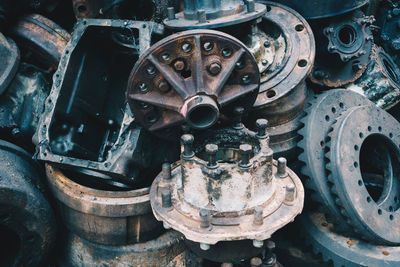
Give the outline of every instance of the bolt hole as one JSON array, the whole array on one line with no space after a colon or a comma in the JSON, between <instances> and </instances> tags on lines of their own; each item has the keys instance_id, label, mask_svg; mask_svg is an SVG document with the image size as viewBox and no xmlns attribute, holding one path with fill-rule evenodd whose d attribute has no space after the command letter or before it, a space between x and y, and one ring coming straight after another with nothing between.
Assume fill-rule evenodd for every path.
<instances>
[{"instance_id":1,"label":"bolt hole","mask_svg":"<svg viewBox=\"0 0 400 267\"><path fill-rule=\"evenodd\" d=\"M367 197L367 201L369 204L372 200L371 197Z\"/></svg>"},{"instance_id":2,"label":"bolt hole","mask_svg":"<svg viewBox=\"0 0 400 267\"><path fill-rule=\"evenodd\" d=\"M393 134L391 133L389 133L389 137L392 138L393 138Z\"/></svg>"},{"instance_id":3,"label":"bolt hole","mask_svg":"<svg viewBox=\"0 0 400 267\"><path fill-rule=\"evenodd\" d=\"M360 138L363 138L364 137L363 133L360 132L359 135Z\"/></svg>"},{"instance_id":4,"label":"bolt hole","mask_svg":"<svg viewBox=\"0 0 400 267\"><path fill-rule=\"evenodd\" d=\"M382 215L382 210L380 209L378 209L378 214L381 215Z\"/></svg>"},{"instance_id":5,"label":"bolt hole","mask_svg":"<svg viewBox=\"0 0 400 267\"><path fill-rule=\"evenodd\" d=\"M344 107L344 103L340 102L339 105L339 107L343 109Z\"/></svg>"},{"instance_id":6,"label":"bolt hole","mask_svg":"<svg viewBox=\"0 0 400 267\"><path fill-rule=\"evenodd\" d=\"M303 59L302 59L298 61L298 66L301 67L305 67L307 64L308 63L307 60Z\"/></svg>"},{"instance_id":7,"label":"bolt hole","mask_svg":"<svg viewBox=\"0 0 400 267\"><path fill-rule=\"evenodd\" d=\"M267 91L266 94L268 98L272 98L276 96L276 91L272 89L271 89Z\"/></svg>"},{"instance_id":8,"label":"bolt hole","mask_svg":"<svg viewBox=\"0 0 400 267\"><path fill-rule=\"evenodd\" d=\"M209 43L208 41L203 44L203 49L208 52L212 50L214 46L214 44L210 42Z\"/></svg>"},{"instance_id":9,"label":"bolt hole","mask_svg":"<svg viewBox=\"0 0 400 267\"><path fill-rule=\"evenodd\" d=\"M335 107L331 107L333 108L331 109L332 113L336 113L336 108Z\"/></svg>"},{"instance_id":10,"label":"bolt hole","mask_svg":"<svg viewBox=\"0 0 400 267\"><path fill-rule=\"evenodd\" d=\"M378 128L379 133L380 132L382 131L382 127L380 125Z\"/></svg>"},{"instance_id":11,"label":"bolt hole","mask_svg":"<svg viewBox=\"0 0 400 267\"><path fill-rule=\"evenodd\" d=\"M324 141L321 141L320 143L321 147L324 147L325 144Z\"/></svg>"},{"instance_id":12,"label":"bolt hole","mask_svg":"<svg viewBox=\"0 0 400 267\"><path fill-rule=\"evenodd\" d=\"M303 31L304 30L304 26L301 24L299 24L295 26L295 30L299 32Z\"/></svg>"},{"instance_id":13,"label":"bolt hole","mask_svg":"<svg viewBox=\"0 0 400 267\"><path fill-rule=\"evenodd\" d=\"M371 131L372 129L372 127L370 126L368 126L368 131Z\"/></svg>"},{"instance_id":14,"label":"bolt hole","mask_svg":"<svg viewBox=\"0 0 400 267\"><path fill-rule=\"evenodd\" d=\"M269 12L272 10L271 6L267 5L266 7L266 11Z\"/></svg>"},{"instance_id":15,"label":"bolt hole","mask_svg":"<svg viewBox=\"0 0 400 267\"><path fill-rule=\"evenodd\" d=\"M357 145L354 146L355 151L358 151L359 150L359 146Z\"/></svg>"},{"instance_id":16,"label":"bolt hole","mask_svg":"<svg viewBox=\"0 0 400 267\"><path fill-rule=\"evenodd\" d=\"M327 115L326 114L325 119L327 122L330 120L330 117Z\"/></svg>"},{"instance_id":17,"label":"bolt hole","mask_svg":"<svg viewBox=\"0 0 400 267\"><path fill-rule=\"evenodd\" d=\"M358 185L361 186L363 185L363 182L360 180L358 180Z\"/></svg>"},{"instance_id":18,"label":"bolt hole","mask_svg":"<svg viewBox=\"0 0 400 267\"><path fill-rule=\"evenodd\" d=\"M359 164L358 166L358 162L354 162L353 164L355 168L358 168Z\"/></svg>"}]
</instances>

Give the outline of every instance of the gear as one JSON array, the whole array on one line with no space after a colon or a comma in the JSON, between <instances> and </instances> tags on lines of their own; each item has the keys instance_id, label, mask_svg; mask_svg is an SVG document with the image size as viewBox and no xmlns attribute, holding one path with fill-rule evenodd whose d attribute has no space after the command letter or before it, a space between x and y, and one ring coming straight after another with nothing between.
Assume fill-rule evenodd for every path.
<instances>
[{"instance_id":1,"label":"gear","mask_svg":"<svg viewBox=\"0 0 400 267\"><path fill-rule=\"evenodd\" d=\"M400 244L400 232L396 229L400 229L400 176L400 168L399 161L400 151L399 147L400 141L400 125L391 115L371 104L364 106L351 108L341 115L333 125L327 142L326 165L329 183L332 183L331 189L332 195L338 208L349 225L353 226L355 232L363 238L376 243L393 245Z\"/></svg>"},{"instance_id":2,"label":"gear","mask_svg":"<svg viewBox=\"0 0 400 267\"><path fill-rule=\"evenodd\" d=\"M306 177L305 187L311 190L311 199L319 204L323 209L327 209L337 227L341 231L346 231L351 229L343 221L340 211L336 205L331 194L325 171L324 153L325 149L326 138L333 121L342 113L351 107L361 105L366 105L370 103L366 98L354 92L341 89L326 91L328 92L313 96L309 102L309 106L305 109L306 115L302 120L304 127L299 130L299 134L304 138L297 144L303 152L299 156L299 160L304 163L301 172Z\"/></svg>"},{"instance_id":3,"label":"gear","mask_svg":"<svg viewBox=\"0 0 400 267\"><path fill-rule=\"evenodd\" d=\"M302 227L302 232L306 239L306 243L311 246L315 254L321 254L324 261L332 261L334 267L379 266L399 266L400 262L400 247L378 246L357 239L347 235L341 235L334 232L334 226L326 221L324 214L320 213L305 213L300 218L300 224Z\"/></svg>"}]
</instances>

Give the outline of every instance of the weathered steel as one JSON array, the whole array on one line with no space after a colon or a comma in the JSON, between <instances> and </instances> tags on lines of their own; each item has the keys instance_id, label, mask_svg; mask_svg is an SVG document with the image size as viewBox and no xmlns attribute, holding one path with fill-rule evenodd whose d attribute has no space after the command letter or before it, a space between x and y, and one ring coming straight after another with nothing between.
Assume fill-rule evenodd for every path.
<instances>
[{"instance_id":1,"label":"weathered steel","mask_svg":"<svg viewBox=\"0 0 400 267\"><path fill-rule=\"evenodd\" d=\"M315 44L313 34L309 25L298 13L291 9L275 3L268 2L268 12L264 15L261 23L257 26L259 31L264 31L270 40L262 44L269 49L273 49L271 58L267 69L261 73L261 79L263 82L260 86L260 91L250 116L249 126L253 129L255 120L259 118L266 118L269 122L270 145L273 150L276 157L282 156L287 157L291 162L296 156L295 150L298 139L297 130L300 126L300 120L303 108L305 103L307 92L305 81L313 66L315 54Z\"/></svg>"},{"instance_id":2,"label":"weathered steel","mask_svg":"<svg viewBox=\"0 0 400 267\"><path fill-rule=\"evenodd\" d=\"M47 179L52 193L59 202L59 209L66 227L73 233L83 238L88 241L105 245L118 245L118 246L144 242L156 237L161 233L162 225L155 220L151 212L149 196L149 188L124 191L113 191L93 188L79 184L74 177L69 178L60 170L49 165L46 166Z\"/></svg>"},{"instance_id":3,"label":"weathered steel","mask_svg":"<svg viewBox=\"0 0 400 267\"><path fill-rule=\"evenodd\" d=\"M0 261L2 266L44 266L47 259L54 245L56 234L56 227L54 214L45 196L45 187L42 183L44 172L37 163L32 160L30 154L18 147L10 143L4 141L0 141L0 242L3 250L0 254Z\"/></svg>"},{"instance_id":4,"label":"weathered steel","mask_svg":"<svg viewBox=\"0 0 400 267\"><path fill-rule=\"evenodd\" d=\"M336 123L332 125L332 130L328 135L330 140L326 144L328 149L325 155L328 162L325 166L328 172L328 180L332 184L331 191L337 205L347 223L351 225L356 233L363 238L376 243L393 245L400 244L400 202L399 198L400 190L400 166L399 162L400 154L400 123L385 111L370 104L365 106L351 108L339 117Z\"/></svg>"},{"instance_id":5,"label":"weathered steel","mask_svg":"<svg viewBox=\"0 0 400 267\"><path fill-rule=\"evenodd\" d=\"M7 39L4 35L0 33L0 56L1 60L0 67L0 94L2 94L7 88L11 82L15 75L18 69L20 58L20 53L18 48L13 40Z\"/></svg>"},{"instance_id":6,"label":"weathered steel","mask_svg":"<svg viewBox=\"0 0 400 267\"><path fill-rule=\"evenodd\" d=\"M238 105L243 106L247 112L254 102L258 92L260 78L257 64L250 52L240 41L227 34L211 30L192 30L179 33L166 37L154 45L144 54L140 58L132 71L129 79L127 97L131 108L138 122L145 128L166 138L179 136L179 129L175 127L186 122L191 127L195 129L206 129L215 124L220 117L232 117L234 107Z\"/></svg>"},{"instance_id":7,"label":"weathered steel","mask_svg":"<svg viewBox=\"0 0 400 267\"><path fill-rule=\"evenodd\" d=\"M262 248L264 240L269 238L271 234L293 220L302 211L304 192L300 180L295 173L286 167L286 161L283 157L276 161L272 160L273 152L268 146L269 138L265 131L267 124L265 120L258 120L259 128L257 134L246 129L239 121L231 128L223 128L205 131L194 139L192 135L182 135L181 161L172 167L171 176L166 170L157 176L151 188L150 196L153 213L158 220L163 221L166 228L170 227L184 234L188 240L200 243L200 248L207 250L214 244L220 241L227 241L251 239L255 247Z\"/></svg>"}]
</instances>

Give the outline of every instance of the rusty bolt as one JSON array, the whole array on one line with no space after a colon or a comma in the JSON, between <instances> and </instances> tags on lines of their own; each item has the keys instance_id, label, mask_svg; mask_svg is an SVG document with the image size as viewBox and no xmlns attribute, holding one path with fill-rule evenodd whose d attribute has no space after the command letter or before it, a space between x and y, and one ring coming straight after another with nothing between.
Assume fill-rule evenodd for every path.
<instances>
[{"instance_id":1,"label":"rusty bolt","mask_svg":"<svg viewBox=\"0 0 400 267\"><path fill-rule=\"evenodd\" d=\"M272 44L268 41L265 41L263 44L265 48L269 48L271 45Z\"/></svg>"},{"instance_id":2,"label":"rusty bolt","mask_svg":"<svg viewBox=\"0 0 400 267\"><path fill-rule=\"evenodd\" d=\"M212 75L218 75L221 71L221 64L218 62L212 62L208 67L208 72Z\"/></svg>"},{"instance_id":3,"label":"rusty bolt","mask_svg":"<svg viewBox=\"0 0 400 267\"><path fill-rule=\"evenodd\" d=\"M289 202L290 202L294 201L295 195L295 188L293 184L290 184L286 186L285 200Z\"/></svg>"},{"instance_id":4,"label":"rusty bolt","mask_svg":"<svg viewBox=\"0 0 400 267\"><path fill-rule=\"evenodd\" d=\"M285 158L281 157L279 158L278 159L278 164L277 171L277 175L282 178L287 176L286 166L287 164L287 160Z\"/></svg>"},{"instance_id":5,"label":"rusty bolt","mask_svg":"<svg viewBox=\"0 0 400 267\"><path fill-rule=\"evenodd\" d=\"M210 245L205 243L200 243L200 248L205 251L210 249Z\"/></svg>"},{"instance_id":6,"label":"rusty bolt","mask_svg":"<svg viewBox=\"0 0 400 267\"><path fill-rule=\"evenodd\" d=\"M170 88L169 85L166 81L161 81L158 86L159 90L164 93L168 92Z\"/></svg>"},{"instance_id":7,"label":"rusty bolt","mask_svg":"<svg viewBox=\"0 0 400 267\"><path fill-rule=\"evenodd\" d=\"M201 218L201 222L200 227L203 228L208 228L210 225L210 213L209 211L205 209L201 209L199 213L199 214Z\"/></svg>"},{"instance_id":8,"label":"rusty bolt","mask_svg":"<svg viewBox=\"0 0 400 267\"><path fill-rule=\"evenodd\" d=\"M266 128L267 130L268 124L268 120L264 119L257 119L256 121L257 133L257 137L261 139L263 139L267 137Z\"/></svg>"},{"instance_id":9,"label":"rusty bolt","mask_svg":"<svg viewBox=\"0 0 400 267\"><path fill-rule=\"evenodd\" d=\"M263 61L261 62L263 66L269 65L268 64L269 62L268 61L264 59L265 60L261 60Z\"/></svg>"},{"instance_id":10,"label":"rusty bolt","mask_svg":"<svg viewBox=\"0 0 400 267\"><path fill-rule=\"evenodd\" d=\"M141 83L138 85L138 89L139 89L141 93L144 93L148 91L148 87L147 86L145 83Z\"/></svg>"},{"instance_id":11,"label":"rusty bolt","mask_svg":"<svg viewBox=\"0 0 400 267\"><path fill-rule=\"evenodd\" d=\"M176 71L180 71L184 70L185 66L185 64L183 60L177 60L174 64L174 68Z\"/></svg>"},{"instance_id":12,"label":"rusty bolt","mask_svg":"<svg viewBox=\"0 0 400 267\"><path fill-rule=\"evenodd\" d=\"M167 10L168 16L168 20L174 20L176 19L175 14L175 12L174 7L168 7Z\"/></svg>"},{"instance_id":13,"label":"rusty bolt","mask_svg":"<svg viewBox=\"0 0 400 267\"><path fill-rule=\"evenodd\" d=\"M198 22L201 23L206 23L206 13L204 9L199 9L197 13L198 18Z\"/></svg>"},{"instance_id":14,"label":"rusty bolt","mask_svg":"<svg viewBox=\"0 0 400 267\"><path fill-rule=\"evenodd\" d=\"M192 158L194 155L194 153L192 149L192 145L194 141L194 139L193 135L189 134L183 134L181 138L181 143L183 147L182 156L184 158Z\"/></svg>"},{"instance_id":15,"label":"rusty bolt","mask_svg":"<svg viewBox=\"0 0 400 267\"><path fill-rule=\"evenodd\" d=\"M263 247L264 241L262 240L253 240L253 246L257 248L259 248Z\"/></svg>"},{"instance_id":16,"label":"rusty bolt","mask_svg":"<svg viewBox=\"0 0 400 267\"><path fill-rule=\"evenodd\" d=\"M217 151L218 153L218 146L214 144L207 144L205 148L205 150L208 156L208 161L207 165L209 168L213 168L217 167L216 156Z\"/></svg>"},{"instance_id":17,"label":"rusty bolt","mask_svg":"<svg viewBox=\"0 0 400 267\"><path fill-rule=\"evenodd\" d=\"M163 163L162 166L162 176L165 181L169 182L171 179L171 165L168 163Z\"/></svg>"},{"instance_id":18,"label":"rusty bolt","mask_svg":"<svg viewBox=\"0 0 400 267\"><path fill-rule=\"evenodd\" d=\"M262 266L262 262L261 258L257 257L253 257L250 262L251 267L258 267Z\"/></svg>"},{"instance_id":19,"label":"rusty bolt","mask_svg":"<svg viewBox=\"0 0 400 267\"><path fill-rule=\"evenodd\" d=\"M150 75L154 75L156 71L154 66L152 65L150 65L146 67L146 72Z\"/></svg>"},{"instance_id":20,"label":"rusty bolt","mask_svg":"<svg viewBox=\"0 0 400 267\"><path fill-rule=\"evenodd\" d=\"M162 202L162 207L165 208L170 208L172 206L172 202L171 193L170 189L166 189L161 192Z\"/></svg>"},{"instance_id":21,"label":"rusty bolt","mask_svg":"<svg viewBox=\"0 0 400 267\"><path fill-rule=\"evenodd\" d=\"M256 225L262 225L263 223L263 212L262 208L258 207L257 206L254 210L254 215L253 224Z\"/></svg>"},{"instance_id":22,"label":"rusty bolt","mask_svg":"<svg viewBox=\"0 0 400 267\"><path fill-rule=\"evenodd\" d=\"M244 108L239 106L234 108L234 115L235 117L233 118L234 124L233 128L237 130L240 129L242 129L244 127L242 123L242 118L244 114Z\"/></svg>"},{"instance_id":23,"label":"rusty bolt","mask_svg":"<svg viewBox=\"0 0 400 267\"><path fill-rule=\"evenodd\" d=\"M250 161L250 157L252 152L252 146L248 144L243 144L239 146L240 154L241 159L239 163L239 166L245 168L249 167L251 165L249 161Z\"/></svg>"},{"instance_id":24,"label":"rusty bolt","mask_svg":"<svg viewBox=\"0 0 400 267\"><path fill-rule=\"evenodd\" d=\"M254 0L248 0L247 3L247 12L250 13L255 12L255 5Z\"/></svg>"},{"instance_id":25,"label":"rusty bolt","mask_svg":"<svg viewBox=\"0 0 400 267\"><path fill-rule=\"evenodd\" d=\"M352 66L353 71L356 71L354 72L361 70L362 68L362 64L358 62L354 62Z\"/></svg>"}]
</instances>

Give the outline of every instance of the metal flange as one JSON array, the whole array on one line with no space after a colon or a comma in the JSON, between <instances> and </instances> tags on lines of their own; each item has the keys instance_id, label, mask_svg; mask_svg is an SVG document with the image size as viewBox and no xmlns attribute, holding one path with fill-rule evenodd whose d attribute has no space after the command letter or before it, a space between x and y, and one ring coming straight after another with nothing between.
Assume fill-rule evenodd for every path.
<instances>
[{"instance_id":1,"label":"metal flange","mask_svg":"<svg viewBox=\"0 0 400 267\"><path fill-rule=\"evenodd\" d=\"M332 126L332 130L329 134L329 142L325 143L328 148L325 155L328 161L326 168L329 173L328 180L332 184L331 191L337 206L341 211L347 223L353 226L355 231L362 237L370 241L382 244L400 244L400 200L400 167L399 163L400 151L400 124L388 113L370 104L365 106L350 108Z\"/></svg>"},{"instance_id":2,"label":"metal flange","mask_svg":"<svg viewBox=\"0 0 400 267\"><path fill-rule=\"evenodd\" d=\"M335 89L310 97L308 106L305 110L306 115L301 121L304 126L299 130L299 134L304 138L297 144L302 151L298 158L304 165L301 170L302 174L306 177L304 185L310 192L311 199L319 204L322 210L330 215L329 219L336 224L338 231L348 231L350 229L346 222L342 219L342 215L331 194L330 187L328 183L325 168L324 155L326 150L327 136L330 129L334 121L344 112L350 108L355 106L372 104L363 96L351 91L342 89Z\"/></svg>"},{"instance_id":3,"label":"metal flange","mask_svg":"<svg viewBox=\"0 0 400 267\"><path fill-rule=\"evenodd\" d=\"M4 35L0 33L0 53L2 60L0 67L0 94L2 94L7 88L11 82L15 75L18 69L20 58L20 53L18 48L14 41L10 39L7 39Z\"/></svg>"}]
</instances>

